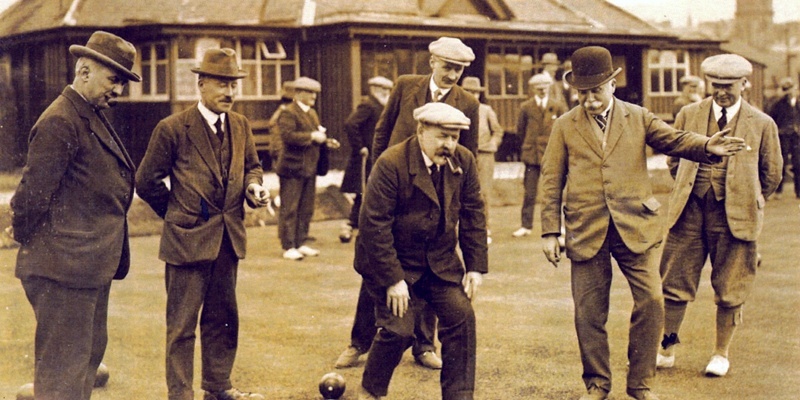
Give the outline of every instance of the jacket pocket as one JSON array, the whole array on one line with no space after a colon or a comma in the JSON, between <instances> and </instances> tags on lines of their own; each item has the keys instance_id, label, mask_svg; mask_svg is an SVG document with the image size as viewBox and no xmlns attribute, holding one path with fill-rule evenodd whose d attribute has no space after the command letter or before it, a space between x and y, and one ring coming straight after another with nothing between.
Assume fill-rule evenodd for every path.
<instances>
[{"instance_id":1,"label":"jacket pocket","mask_svg":"<svg viewBox=\"0 0 800 400\"><path fill-rule=\"evenodd\" d=\"M660 202L654 197L650 197L650 198L646 200L642 203L646 211L647 211L653 214L658 214L658 212L661 206Z\"/></svg>"},{"instance_id":2,"label":"jacket pocket","mask_svg":"<svg viewBox=\"0 0 800 400\"><path fill-rule=\"evenodd\" d=\"M164 218L165 222L170 223L182 228L192 228L197 226L201 224L201 217L179 212L174 212L170 213L168 212Z\"/></svg>"}]
</instances>

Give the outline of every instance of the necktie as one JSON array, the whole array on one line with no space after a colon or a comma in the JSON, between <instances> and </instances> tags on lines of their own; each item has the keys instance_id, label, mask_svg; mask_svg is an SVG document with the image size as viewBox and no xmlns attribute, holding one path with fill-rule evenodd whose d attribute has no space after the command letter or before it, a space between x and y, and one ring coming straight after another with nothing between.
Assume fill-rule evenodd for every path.
<instances>
[{"instance_id":1,"label":"necktie","mask_svg":"<svg viewBox=\"0 0 800 400\"><path fill-rule=\"evenodd\" d=\"M605 131L606 126L607 122L606 118L604 114L597 114L599 115L594 115L594 118L602 131Z\"/></svg>"},{"instance_id":2,"label":"necktie","mask_svg":"<svg viewBox=\"0 0 800 400\"><path fill-rule=\"evenodd\" d=\"M223 141L224 135L222 124L222 121L221 114L215 123L216 133L221 143Z\"/></svg>"},{"instance_id":3,"label":"necktie","mask_svg":"<svg viewBox=\"0 0 800 400\"><path fill-rule=\"evenodd\" d=\"M442 91L440 89L436 89L433 94L433 102L439 102L442 95Z\"/></svg>"},{"instance_id":4,"label":"necktie","mask_svg":"<svg viewBox=\"0 0 800 400\"><path fill-rule=\"evenodd\" d=\"M725 126L727 125L726 108L723 107L721 110L721 115L717 122L718 123L718 127L720 131L724 129Z\"/></svg>"},{"instance_id":5,"label":"necktie","mask_svg":"<svg viewBox=\"0 0 800 400\"><path fill-rule=\"evenodd\" d=\"M441 206L444 198L443 189L441 169L435 164L430 166L431 172L431 178L439 200Z\"/></svg>"}]
</instances>

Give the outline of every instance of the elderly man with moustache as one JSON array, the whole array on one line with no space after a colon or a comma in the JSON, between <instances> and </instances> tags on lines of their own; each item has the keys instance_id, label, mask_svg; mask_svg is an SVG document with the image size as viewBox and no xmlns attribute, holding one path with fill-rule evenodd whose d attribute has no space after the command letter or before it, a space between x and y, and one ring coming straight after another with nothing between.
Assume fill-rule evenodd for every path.
<instances>
[{"instance_id":1,"label":"elderly man with moustache","mask_svg":"<svg viewBox=\"0 0 800 400\"><path fill-rule=\"evenodd\" d=\"M655 248L661 243L660 205L653 193L646 162L646 145L668 154L708 162L734 154L744 147L744 139L724 137L730 130L719 132L711 137L674 129L646 109L615 98L616 77L622 69L613 69L610 51L602 47L591 46L577 49L571 57L573 69L566 77L569 84L578 90L581 104L556 120L544 156L541 173L543 250L547 259L556 267L560 259L559 237L563 211L566 230L566 252L571 261L572 294L575 306L575 322L583 368L583 378L586 390L581 400L605 400L611 389L611 372L606 324L608 318L613 256L630 286L634 303L629 332L627 394L637 400L659 399L651 390L656 370L656 357L664 312Z\"/></svg>"},{"instance_id":2,"label":"elderly man with moustache","mask_svg":"<svg viewBox=\"0 0 800 400\"><path fill-rule=\"evenodd\" d=\"M20 243L15 274L20 280L36 316L34 385L36 399L54 400L61 399L85 400L91 397L97 369L103 358L107 342L107 319L109 295L112 279L123 279L131 266L126 215L133 197L135 167L121 141L103 113L123 91L128 81L140 82L141 78L131 71L136 55L135 47L118 36L98 30L92 34L85 46L73 45L68 50L77 58L74 80L40 116L30 133L27 160L20 183L11 201L13 236Z\"/></svg>"},{"instance_id":3,"label":"elderly man with moustache","mask_svg":"<svg viewBox=\"0 0 800 400\"><path fill-rule=\"evenodd\" d=\"M230 378L238 344L239 321L236 294L236 283L239 259L246 257L246 234L244 222L244 202L253 207L263 207L269 202L269 194L262 184L262 173L248 120L242 115L231 111L239 80L248 75L237 66L235 50L223 48L207 50L199 67L191 69L198 75L197 84L201 98L198 104L159 122L153 133L147 150L136 175L137 192L164 221L159 256L166 263L165 276L167 296L167 331L166 376L169 400L194 400L193 382L195 338L199 315L202 356L202 387L205 400L219 400L264 399L261 395L242 391L233 387ZM169 176L170 187L163 182Z\"/></svg>"},{"instance_id":4,"label":"elderly man with moustache","mask_svg":"<svg viewBox=\"0 0 800 400\"><path fill-rule=\"evenodd\" d=\"M355 268L361 274L374 301L378 329L365 367L359 395L360 400L376 399L386 395L392 375L404 352L414 339L415 316L420 301L426 302L439 318L443 360L441 379L442 399L447 400L472 400L474 391L476 339L475 316L471 303L488 268L485 218L481 196L476 162L469 150L457 144L460 131L465 130L471 121L462 112L445 103L428 103L412 112L419 125L416 135L387 150L376 162L366 189L356 246Z\"/></svg>"},{"instance_id":5,"label":"elderly man with moustache","mask_svg":"<svg viewBox=\"0 0 800 400\"><path fill-rule=\"evenodd\" d=\"M721 54L704 59L701 68L710 85L712 97L684 108L678 115L675 126L680 129L689 129L711 136L724 129L733 131L731 135L746 142L746 149L735 156L712 162L669 159L675 182L669 203L668 224L669 229L661 261L661 271L665 301L664 336L658 358L658 367L673 368L675 361L675 344L679 343L678 334L689 302L694 301L705 262L711 259L711 285L715 292L716 314L716 346L704 373L710 376L725 376L729 368L728 351L735 331L742 322L742 307L753 287L758 263L757 240L763 226L765 199L774 191L781 180L783 165L777 127L772 119L752 106L741 97L746 79L752 72L752 65L743 57L733 54Z\"/></svg>"}]
</instances>

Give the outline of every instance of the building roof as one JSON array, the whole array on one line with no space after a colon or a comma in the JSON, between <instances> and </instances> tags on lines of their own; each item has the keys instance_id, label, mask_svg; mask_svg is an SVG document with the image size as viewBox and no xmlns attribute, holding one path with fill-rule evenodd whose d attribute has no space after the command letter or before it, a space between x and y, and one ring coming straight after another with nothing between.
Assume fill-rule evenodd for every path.
<instances>
[{"instance_id":1,"label":"building roof","mask_svg":"<svg viewBox=\"0 0 800 400\"><path fill-rule=\"evenodd\" d=\"M620 35L674 37L674 34L646 22L604 0L316 0L239 0L235 1L213 0L26 0L15 3L0 15L0 38L69 27L106 28L110 29L141 25L171 25L262 26L298 27L311 25L320 26L345 23L370 23L482 28L488 27L475 22L493 21L491 28L529 32L564 32L597 35Z\"/></svg>"}]
</instances>

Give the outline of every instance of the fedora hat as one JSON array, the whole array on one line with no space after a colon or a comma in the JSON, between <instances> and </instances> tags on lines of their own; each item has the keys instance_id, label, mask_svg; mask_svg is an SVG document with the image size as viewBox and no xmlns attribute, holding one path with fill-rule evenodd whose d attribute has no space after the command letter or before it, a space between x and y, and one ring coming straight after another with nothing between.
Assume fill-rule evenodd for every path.
<instances>
[{"instance_id":1,"label":"fedora hat","mask_svg":"<svg viewBox=\"0 0 800 400\"><path fill-rule=\"evenodd\" d=\"M486 87L482 87L479 77L465 77L461 86L465 90L473 92L482 92L486 91Z\"/></svg>"},{"instance_id":2,"label":"fedora hat","mask_svg":"<svg viewBox=\"0 0 800 400\"><path fill-rule=\"evenodd\" d=\"M190 69L193 72L199 74L230 79L241 79L247 76L247 72L241 70L236 61L236 54L234 50L229 48L222 48L220 49L208 49L205 53L202 62L199 67Z\"/></svg>"},{"instance_id":3,"label":"fedora hat","mask_svg":"<svg viewBox=\"0 0 800 400\"><path fill-rule=\"evenodd\" d=\"M614 69L610 52L605 48L597 46L588 46L577 50L571 55L572 70L567 72L564 77L569 85L579 90L585 90L597 87L609 81L615 77L621 72L621 68Z\"/></svg>"},{"instance_id":4,"label":"fedora hat","mask_svg":"<svg viewBox=\"0 0 800 400\"><path fill-rule=\"evenodd\" d=\"M90 37L85 46L77 45L71 45L69 48L70 53L77 57L88 57L93 59L122 74L126 79L137 82L141 82L141 77L135 73L131 71L135 60L136 52L134 45L118 36L104 31L96 31Z\"/></svg>"}]
</instances>

